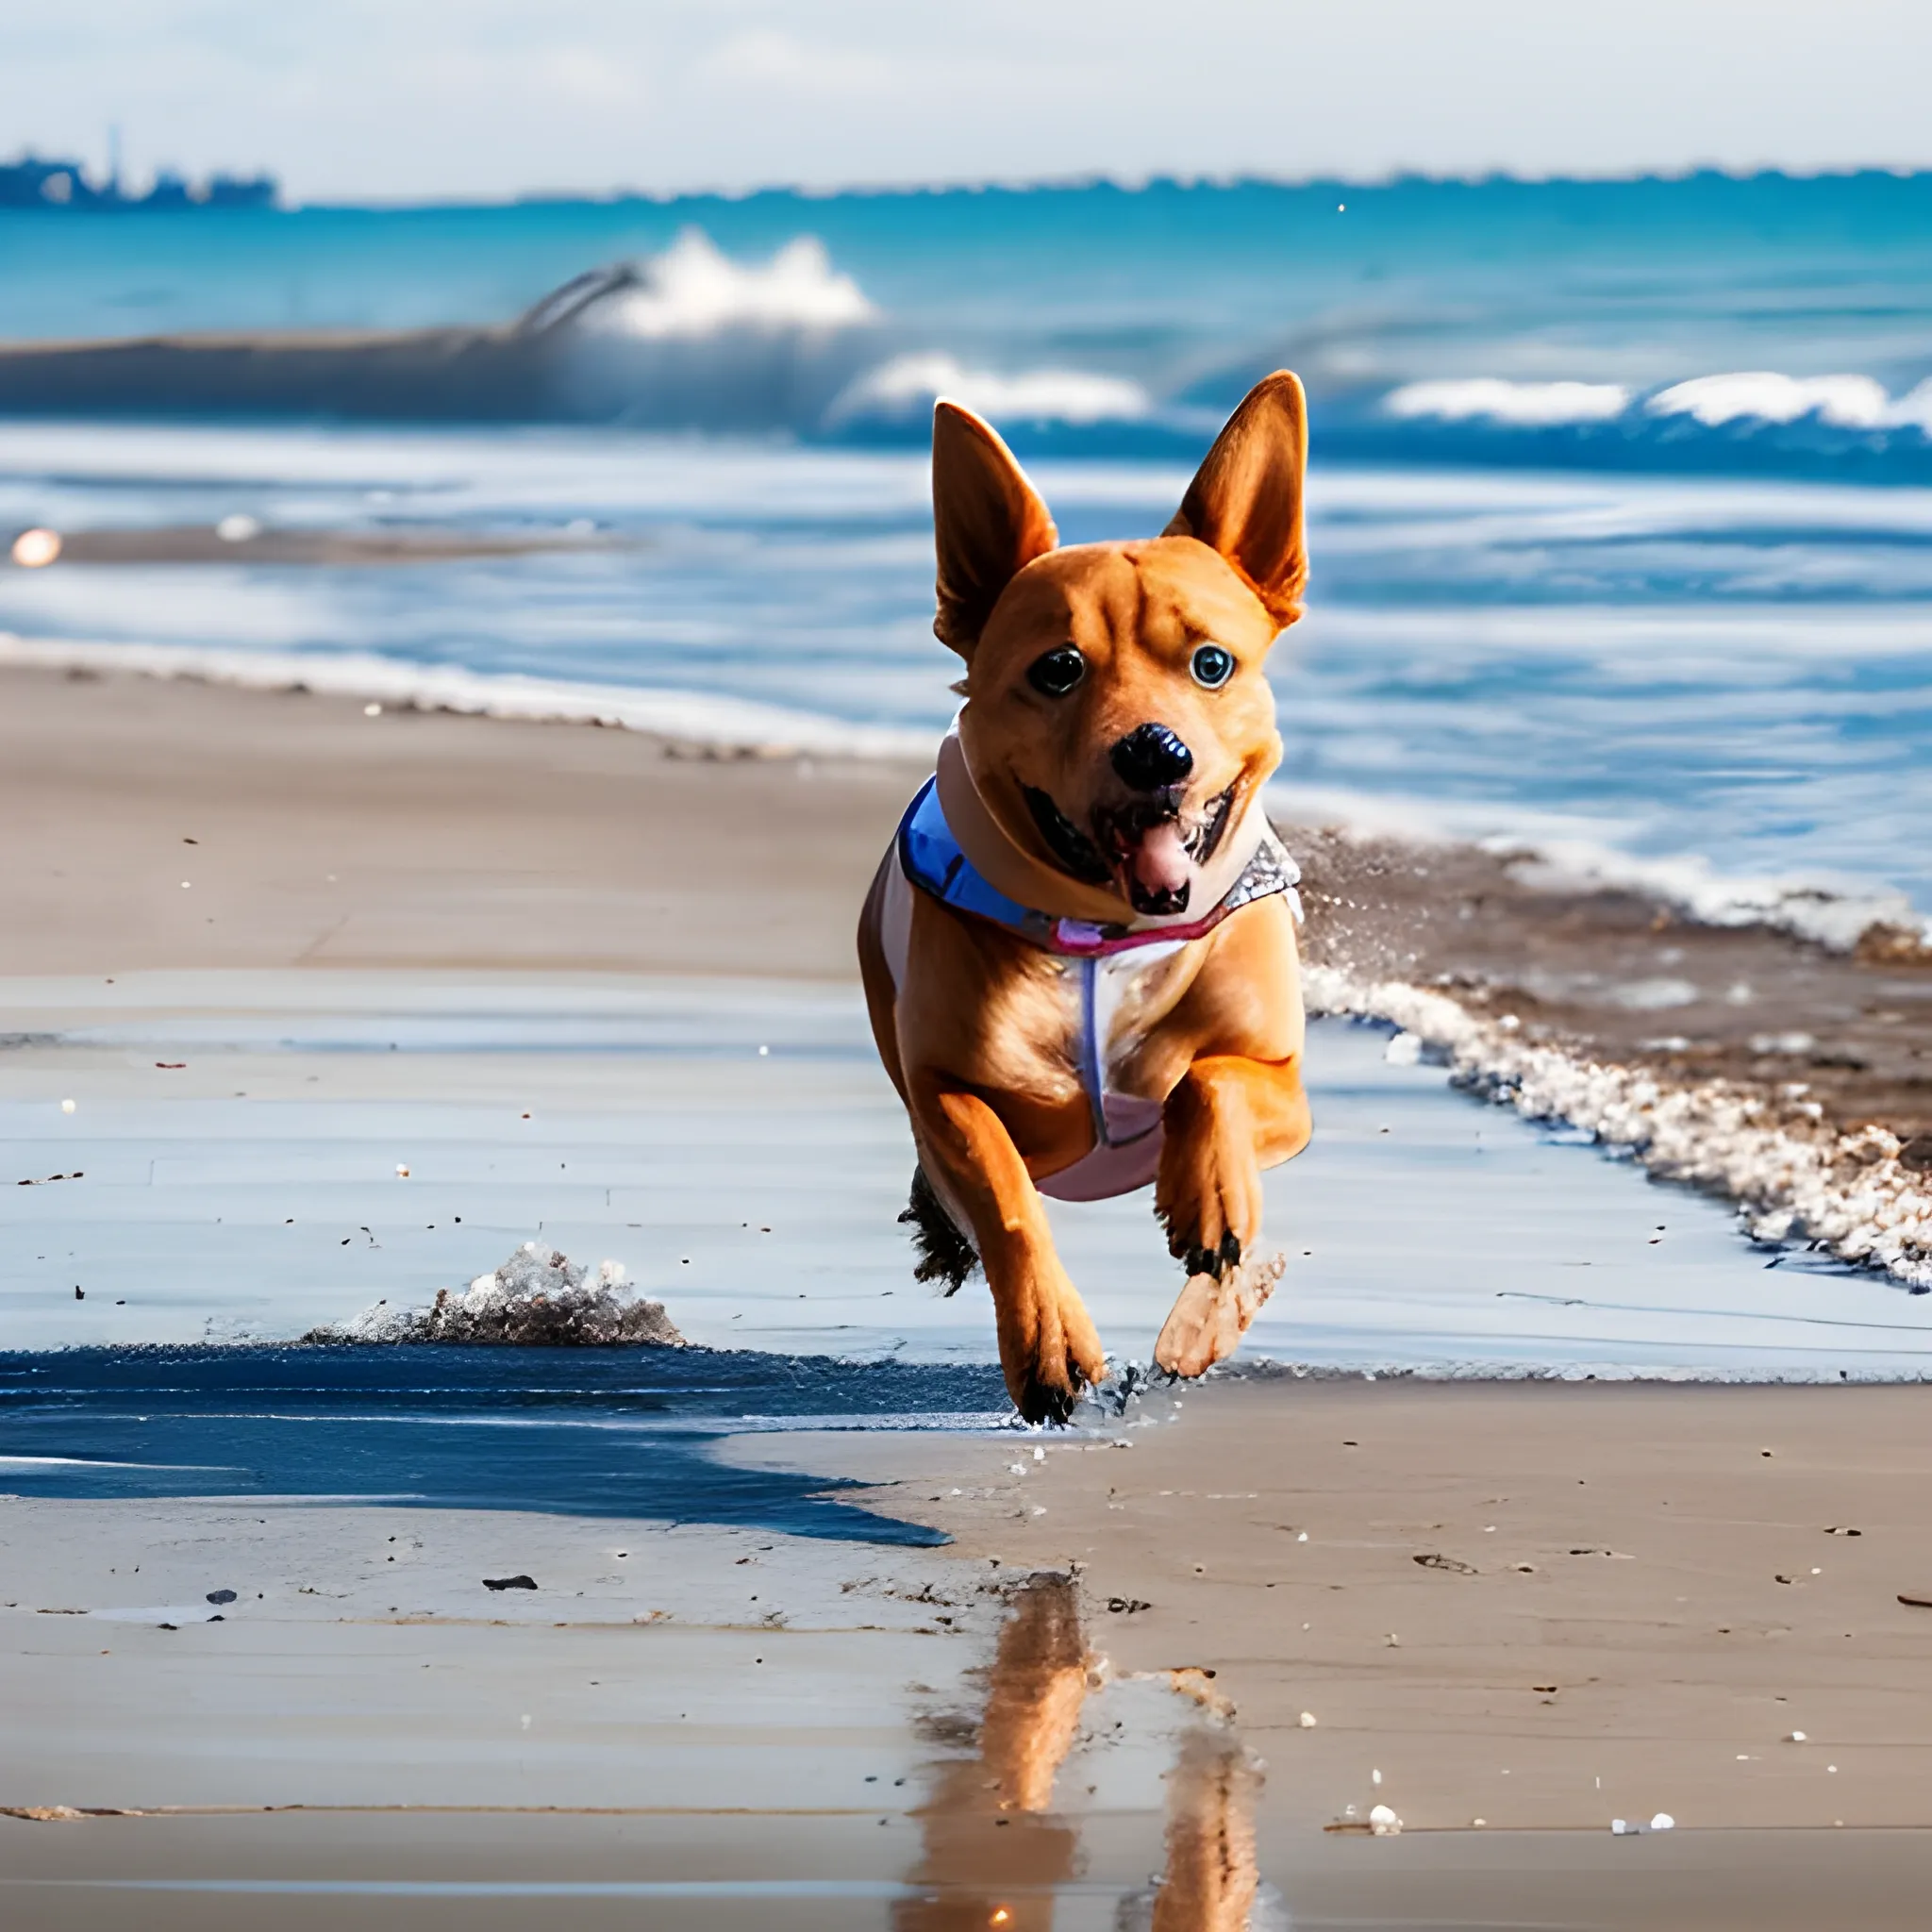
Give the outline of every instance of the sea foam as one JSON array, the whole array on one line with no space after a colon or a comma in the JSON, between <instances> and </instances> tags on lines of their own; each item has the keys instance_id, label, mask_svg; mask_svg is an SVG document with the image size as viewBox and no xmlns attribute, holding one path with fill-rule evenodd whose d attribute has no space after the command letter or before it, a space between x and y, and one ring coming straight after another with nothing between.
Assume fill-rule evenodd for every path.
<instances>
[{"instance_id":1,"label":"sea foam","mask_svg":"<svg viewBox=\"0 0 1932 1932\"><path fill-rule=\"evenodd\" d=\"M1909 427L1932 434L1932 379L1893 399L1880 383L1863 375L1838 375L1800 378L1777 372L1740 372L1705 376L1679 383L1650 396L1643 408L1652 416L1688 415L1708 428L1746 420L1784 425L1811 416L1831 426L1866 430Z\"/></svg>"},{"instance_id":2,"label":"sea foam","mask_svg":"<svg viewBox=\"0 0 1932 1932\"><path fill-rule=\"evenodd\" d=\"M926 353L900 356L859 377L833 405L826 418L828 427L874 417L924 416L936 399L946 396L989 418L1027 421L1050 420L1074 425L1141 420L1151 412L1152 399L1139 384L1122 378L1071 368L1049 367L1007 374L966 366L946 353Z\"/></svg>"},{"instance_id":3,"label":"sea foam","mask_svg":"<svg viewBox=\"0 0 1932 1932\"><path fill-rule=\"evenodd\" d=\"M725 329L747 327L768 330L844 328L875 321L878 312L852 277L834 269L823 242L809 234L793 238L763 263L744 263L724 255L700 228L686 228L670 248L635 265L633 273L608 293L575 313L576 325L593 333L614 334L650 341L708 336Z\"/></svg>"},{"instance_id":4,"label":"sea foam","mask_svg":"<svg viewBox=\"0 0 1932 1932\"><path fill-rule=\"evenodd\" d=\"M622 1264L607 1258L594 1272L532 1241L524 1243L492 1273L475 1278L464 1291L439 1291L429 1307L406 1308L380 1302L344 1324L314 1329L303 1339L310 1343L460 1344L491 1346L592 1347L625 1345L684 1347L684 1339L659 1302L637 1295Z\"/></svg>"},{"instance_id":5,"label":"sea foam","mask_svg":"<svg viewBox=\"0 0 1932 1932\"><path fill-rule=\"evenodd\" d=\"M1377 413L1388 422L1490 426L1504 430L1558 430L1614 425L1625 441L1640 444L1662 430L1680 434L1690 424L1706 430L1777 429L1814 424L1822 428L1874 435L1907 430L1932 440L1932 377L1895 396L1870 375L1848 373L1801 376L1773 370L1718 372L1678 381L1646 392L1617 383L1480 377L1422 380L1402 385L1382 397Z\"/></svg>"},{"instance_id":6,"label":"sea foam","mask_svg":"<svg viewBox=\"0 0 1932 1932\"><path fill-rule=\"evenodd\" d=\"M0 632L0 667L137 675L269 691L303 691L397 707L533 722L589 724L637 731L728 756L768 757L816 756L921 760L933 757L940 732L859 723L711 693L571 683L411 663L360 653L298 654L58 639L29 639Z\"/></svg>"},{"instance_id":7,"label":"sea foam","mask_svg":"<svg viewBox=\"0 0 1932 1932\"><path fill-rule=\"evenodd\" d=\"M1399 420L1430 418L1456 423L1479 418L1519 426L1544 426L1606 421L1621 415L1630 403L1631 391L1622 385L1568 380L1519 381L1497 378L1422 380L1402 386L1383 399L1384 412Z\"/></svg>"},{"instance_id":8,"label":"sea foam","mask_svg":"<svg viewBox=\"0 0 1932 1932\"><path fill-rule=\"evenodd\" d=\"M1626 891L1651 900L1694 924L1731 928L1760 926L1847 953L1875 925L1916 934L1932 946L1932 923L1902 891L1858 879L1724 873L1700 853L1636 853L1613 841L1614 824L1468 800L1435 800L1295 784L1275 784L1265 794L1266 808L1277 824L1331 826L1353 838L1390 838L1416 846L1468 845L1505 858L1519 883L1556 892L1607 889Z\"/></svg>"}]
</instances>

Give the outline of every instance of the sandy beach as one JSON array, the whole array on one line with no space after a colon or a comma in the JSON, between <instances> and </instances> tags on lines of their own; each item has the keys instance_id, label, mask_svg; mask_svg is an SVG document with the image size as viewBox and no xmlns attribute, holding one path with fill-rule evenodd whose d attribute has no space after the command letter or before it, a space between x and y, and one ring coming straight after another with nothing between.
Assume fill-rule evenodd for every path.
<instances>
[{"instance_id":1,"label":"sandy beach","mask_svg":"<svg viewBox=\"0 0 1932 1932\"><path fill-rule=\"evenodd\" d=\"M1412 1829L1593 1829L1668 1811L1681 1827L1924 1826L1932 1773L1932 1578L1927 1578L1925 1395L1921 1390L1730 1389L1292 1380L1255 1375L1154 1400L1117 1430L1016 1455L978 1450L965 1474L954 1445L814 1441L803 1452L845 1474L893 1468L874 1505L949 1529L959 1574L1053 1568L1076 1574L1091 1643L1118 1674L1203 1666L1237 1709L1241 1739L1268 1762L1265 1811L1287 1828L1323 1828L1388 1802ZM733 1452L774 1454L771 1439Z\"/></svg>"},{"instance_id":2,"label":"sandy beach","mask_svg":"<svg viewBox=\"0 0 1932 1932\"><path fill-rule=\"evenodd\" d=\"M373 1924L525 1924L533 1897L576 1923L736 1924L1089 1924L1434 1923L1797 1926L1857 1897L1860 1924L1910 1924L1932 1856L1932 1611L1923 1449L1924 1390L1324 1378L1369 1347L1410 1365L1516 1356L1522 1372L1913 1377L1929 1337L1895 1279L1747 1246L1727 1209L1450 1090L1441 1065L1338 1020L1318 1035L1316 1149L1278 1180L1292 1269L1256 1350L1325 1373L1241 1376L1141 1396L1061 1438L948 1431L734 1435L720 1457L867 1482L872 1508L955 1538L943 1550L876 1547L708 1524L247 1498L0 1501L5 1788L5 1888L15 1923L57 1924L87 1886L91 1924L242 1924L271 1895L291 1924L338 1924L347 1870ZM31 1180L85 1166L86 1182L21 1192L6 1305L17 1346L100 1339L202 1334L283 1336L464 1276L539 1227L582 1257L619 1253L695 1341L984 1360L991 1327L978 1301L914 1302L896 1212L907 1152L851 992L850 918L918 769L884 761L728 758L631 732L379 710L341 698L11 671L0 684L9 1142ZM1712 975L1791 956L1858 1013L1924 1007L1921 969L1761 932L1718 934L1589 894L1516 912L1547 958L1621 922L1640 979L1654 945L1713 949ZM1140 1203L1082 1221L1068 1252L1122 1357L1143 1352L1172 1287ZM1360 912L1389 848L1307 839L1311 958L1339 974L1348 947L1409 950L1396 891ZM1506 924L1482 928L1491 980L1454 934L1421 964L1476 1010L1505 983ZM1444 868L1507 899L1530 889L1469 854ZM65 1271L76 1251L99 1286L77 1311ZM1400 1838L1362 1836L1377 1803L1401 1815ZM482 1578L525 1571L539 1589L485 1592ZM1621 1844L1611 1820L1677 1824Z\"/></svg>"},{"instance_id":3,"label":"sandy beach","mask_svg":"<svg viewBox=\"0 0 1932 1932\"><path fill-rule=\"evenodd\" d=\"M871 762L831 767L799 759L717 761L699 747L578 727L519 726L405 710L368 715L358 701L133 678L71 680L58 674L10 673L0 678L0 816L12 830L0 875L12 913L0 930L0 973L16 974L283 966L410 968L440 966L851 977L855 912L918 773Z\"/></svg>"}]
</instances>

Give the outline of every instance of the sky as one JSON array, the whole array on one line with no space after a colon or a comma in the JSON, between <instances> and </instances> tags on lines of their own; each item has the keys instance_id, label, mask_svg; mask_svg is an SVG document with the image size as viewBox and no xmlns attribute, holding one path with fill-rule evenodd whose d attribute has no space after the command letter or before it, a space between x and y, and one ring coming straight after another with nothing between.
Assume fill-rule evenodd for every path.
<instances>
[{"instance_id":1,"label":"sky","mask_svg":"<svg viewBox=\"0 0 1932 1932\"><path fill-rule=\"evenodd\" d=\"M1932 70L1932 6L1915 0L12 0L0 37L0 156L26 145L103 164L115 122L131 170L269 167L299 200L497 199L527 192L700 189L1148 175L1603 175L1685 169L1932 165L1923 77Z\"/></svg>"}]
</instances>

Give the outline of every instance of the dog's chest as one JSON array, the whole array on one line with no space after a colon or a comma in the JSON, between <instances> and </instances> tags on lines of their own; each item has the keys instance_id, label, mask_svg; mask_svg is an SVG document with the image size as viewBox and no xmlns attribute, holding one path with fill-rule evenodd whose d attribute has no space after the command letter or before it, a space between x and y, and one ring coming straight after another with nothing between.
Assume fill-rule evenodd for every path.
<instances>
[{"instance_id":1,"label":"dog's chest","mask_svg":"<svg viewBox=\"0 0 1932 1932\"><path fill-rule=\"evenodd\" d=\"M1106 958L1058 958L1052 968L1057 984L1055 1038L1041 1042L1042 1072L1051 1063L1051 1085L1086 1113L1091 1136L1088 1151L1071 1165L1058 1169L1038 1181L1042 1191L1064 1199L1091 1201L1131 1191L1154 1178L1161 1154L1163 1105L1169 1083L1158 1047L1158 1031L1192 974L1191 941L1159 941Z\"/></svg>"},{"instance_id":2,"label":"dog's chest","mask_svg":"<svg viewBox=\"0 0 1932 1932\"><path fill-rule=\"evenodd\" d=\"M1054 1061L1075 1078L1096 1110L1105 1102L1109 1117L1151 1106L1157 1113L1164 1094L1152 1090L1146 1077L1149 1049L1192 974L1191 941L1158 941L1104 958L1058 958L1053 1041L1041 1042Z\"/></svg>"}]
</instances>

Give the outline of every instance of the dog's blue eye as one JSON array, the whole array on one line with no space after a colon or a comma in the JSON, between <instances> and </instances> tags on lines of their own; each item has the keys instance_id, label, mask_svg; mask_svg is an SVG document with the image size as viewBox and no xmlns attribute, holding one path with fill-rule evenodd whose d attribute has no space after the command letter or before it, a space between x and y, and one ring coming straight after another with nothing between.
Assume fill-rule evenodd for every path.
<instances>
[{"instance_id":1,"label":"dog's blue eye","mask_svg":"<svg viewBox=\"0 0 1932 1932\"><path fill-rule=\"evenodd\" d=\"M1191 659L1191 674L1198 683L1208 689L1216 689L1225 683L1236 668L1236 661L1231 653L1218 645L1205 644L1196 649Z\"/></svg>"},{"instance_id":2,"label":"dog's blue eye","mask_svg":"<svg viewBox=\"0 0 1932 1932\"><path fill-rule=\"evenodd\" d=\"M1084 658L1076 648L1070 645L1060 647L1044 654L1030 665L1025 675L1030 685L1042 694L1056 698L1066 695L1080 682L1086 668Z\"/></svg>"}]
</instances>

